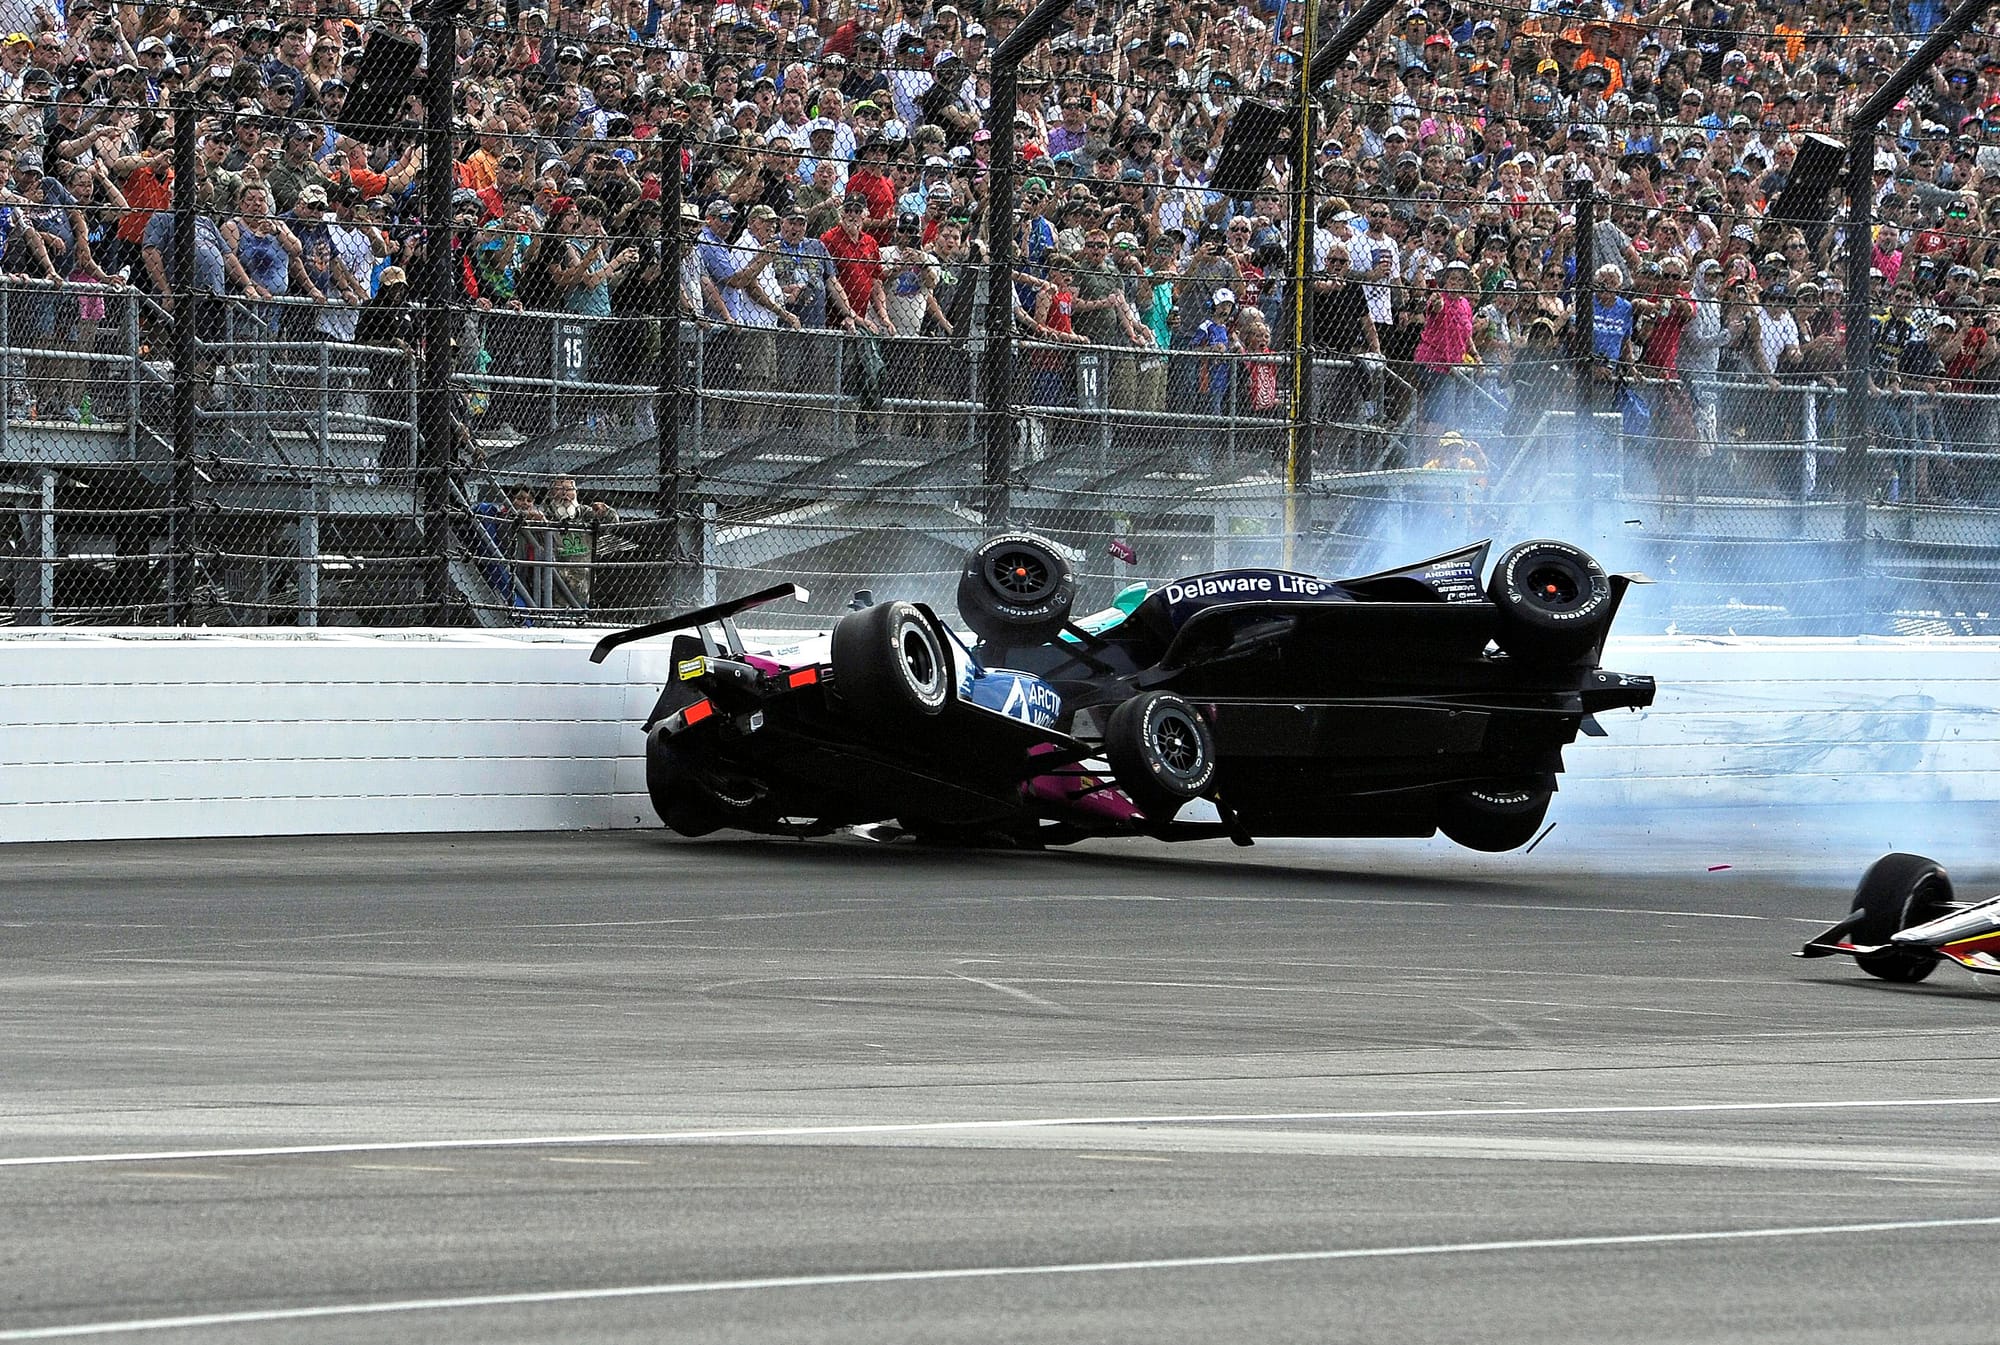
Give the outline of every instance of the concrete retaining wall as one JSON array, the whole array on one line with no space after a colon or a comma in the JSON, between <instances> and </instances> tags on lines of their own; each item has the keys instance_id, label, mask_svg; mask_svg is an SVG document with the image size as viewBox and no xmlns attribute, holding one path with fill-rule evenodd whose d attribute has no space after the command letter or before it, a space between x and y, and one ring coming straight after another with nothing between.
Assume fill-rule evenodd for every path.
<instances>
[{"instance_id":1,"label":"concrete retaining wall","mask_svg":"<svg viewBox=\"0 0 2000 1345\"><path fill-rule=\"evenodd\" d=\"M597 666L586 659L594 634L304 631L226 633L136 630L0 632L0 841L231 835L605 828L657 825L645 800L639 724L669 672L665 641L625 647ZM1658 676L1663 692L1651 711L1606 715L1609 738L1584 740L1569 752L1564 806L1660 807L2000 801L2000 640L1744 640L1647 638L1616 642L1606 665Z\"/></svg>"}]
</instances>

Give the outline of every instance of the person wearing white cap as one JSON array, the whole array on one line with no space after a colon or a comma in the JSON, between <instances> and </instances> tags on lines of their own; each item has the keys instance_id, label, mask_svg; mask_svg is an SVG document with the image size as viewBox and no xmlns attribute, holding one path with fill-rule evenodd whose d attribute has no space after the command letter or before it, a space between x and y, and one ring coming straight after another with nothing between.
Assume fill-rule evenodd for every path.
<instances>
[{"instance_id":1,"label":"person wearing white cap","mask_svg":"<svg viewBox=\"0 0 2000 1345\"><path fill-rule=\"evenodd\" d=\"M919 176L897 201L897 211L919 214L927 214L929 192L935 187L942 185L949 188L951 181L952 163L942 155L931 155L925 159Z\"/></svg>"},{"instance_id":2,"label":"person wearing white cap","mask_svg":"<svg viewBox=\"0 0 2000 1345\"><path fill-rule=\"evenodd\" d=\"M817 164L830 161L835 167L837 180L844 184L857 147L853 127L828 116L823 115L806 122L804 136L808 152L800 157L798 175L807 181L817 180Z\"/></svg>"},{"instance_id":3,"label":"person wearing white cap","mask_svg":"<svg viewBox=\"0 0 2000 1345\"><path fill-rule=\"evenodd\" d=\"M1221 253L1226 236L1220 226L1204 226L1193 240L1192 253L1172 283L1172 305L1177 312L1171 343L1175 353L1169 360L1168 410L1185 413L1210 413L1208 408L1222 406L1218 395L1212 393L1206 360L1179 354L1181 350L1196 350L1213 344L1214 297L1225 292L1234 303L1233 287L1240 277L1239 269ZM1225 347L1228 337L1226 326L1221 328Z\"/></svg>"},{"instance_id":4,"label":"person wearing white cap","mask_svg":"<svg viewBox=\"0 0 2000 1345\"><path fill-rule=\"evenodd\" d=\"M1390 208L1385 201L1368 202L1364 211L1357 211L1350 220L1351 236L1348 242L1348 273L1363 281L1362 292L1371 325L1378 331L1388 328L1394 321L1394 292L1390 281L1401 273L1402 262L1399 244L1389 233Z\"/></svg>"},{"instance_id":5,"label":"person wearing white cap","mask_svg":"<svg viewBox=\"0 0 2000 1345\"><path fill-rule=\"evenodd\" d=\"M1748 347L1756 371L1770 390L1782 387L1781 376L1797 372L1802 360L1802 337L1787 286L1774 280L1763 288L1764 305L1757 312L1757 340ZM1798 442L1804 405L1797 396L1760 396L1750 403L1750 433L1752 440L1773 443ZM1816 471L1816 457L1805 452L1790 464L1781 458L1767 460L1776 472L1798 472L1792 481L1781 483L1787 494L1799 499L1811 495Z\"/></svg>"},{"instance_id":6,"label":"person wearing white cap","mask_svg":"<svg viewBox=\"0 0 2000 1345\"><path fill-rule=\"evenodd\" d=\"M1223 286L1215 289L1208 295L1210 316L1196 326L1191 339L1186 344L1193 349L1216 353L1200 360L1196 366L1195 404L1191 409L1198 414L1220 416L1228 411L1228 397L1233 370L1230 360L1214 357L1230 348L1237 315L1237 296L1233 287Z\"/></svg>"},{"instance_id":7,"label":"person wearing white cap","mask_svg":"<svg viewBox=\"0 0 2000 1345\"><path fill-rule=\"evenodd\" d=\"M925 122L944 127L954 141L965 142L982 124L982 113L978 98L978 83L970 65L955 51L948 48L936 54L933 63L934 86L922 100L920 111Z\"/></svg>"},{"instance_id":8,"label":"person wearing white cap","mask_svg":"<svg viewBox=\"0 0 2000 1345\"><path fill-rule=\"evenodd\" d=\"M1680 376L1693 402L1699 455L1706 456L1715 450L1717 419L1717 376L1721 352L1742 329L1739 317L1734 333L1725 318L1719 290L1725 270L1720 261L1709 257L1695 268L1691 296L1694 312L1682 334L1677 359Z\"/></svg>"}]
</instances>

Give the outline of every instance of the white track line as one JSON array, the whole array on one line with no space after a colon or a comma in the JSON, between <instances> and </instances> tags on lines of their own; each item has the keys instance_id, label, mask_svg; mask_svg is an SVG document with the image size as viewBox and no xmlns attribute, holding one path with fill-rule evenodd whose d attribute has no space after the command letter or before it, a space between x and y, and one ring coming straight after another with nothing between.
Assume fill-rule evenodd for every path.
<instances>
[{"instance_id":1,"label":"white track line","mask_svg":"<svg viewBox=\"0 0 2000 1345\"><path fill-rule=\"evenodd\" d=\"M363 1142L214 1149L0 1157L0 1168L11 1168L370 1153L684 1143L967 1133L1061 1128L1411 1120L1506 1117L1707 1114L2000 1106L2000 1095L1980 1097L1571 1106L1097 1116L693 1129L672 1131Z\"/></svg>"},{"instance_id":2,"label":"white track line","mask_svg":"<svg viewBox=\"0 0 2000 1345\"><path fill-rule=\"evenodd\" d=\"M1605 1247L1629 1247L1889 1233L2000 1226L2000 1216L1535 1239L1092 1262L842 1273L526 1292L230 1312L0 1331L0 1341L25 1341L374 1315L690 1295L887 1284L1205 1269Z\"/></svg>"}]
</instances>

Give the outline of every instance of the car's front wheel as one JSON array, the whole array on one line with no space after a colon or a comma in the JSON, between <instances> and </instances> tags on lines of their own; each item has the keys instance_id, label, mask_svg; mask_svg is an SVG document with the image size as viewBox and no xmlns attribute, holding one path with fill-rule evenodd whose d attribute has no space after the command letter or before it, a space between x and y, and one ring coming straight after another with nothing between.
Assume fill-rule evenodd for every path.
<instances>
[{"instance_id":1,"label":"car's front wheel","mask_svg":"<svg viewBox=\"0 0 2000 1345\"><path fill-rule=\"evenodd\" d=\"M1855 894L1852 911L1863 918L1849 930L1849 938L1857 944L1886 945L1895 933L1946 914L1953 900L1953 888L1944 868L1929 858L1907 853L1891 853L1877 860L1864 875ZM1940 955L1923 949L1886 947L1876 952L1856 954L1856 964L1865 972L1882 980L1913 984L1927 978L1940 962Z\"/></svg>"},{"instance_id":2,"label":"car's front wheel","mask_svg":"<svg viewBox=\"0 0 2000 1345\"><path fill-rule=\"evenodd\" d=\"M1209 792L1214 786L1218 765L1214 734L1198 709L1182 697L1154 690L1134 697L1115 708L1105 728L1104 751L1118 785L1147 818L1160 823L1170 820L1184 804Z\"/></svg>"}]
</instances>

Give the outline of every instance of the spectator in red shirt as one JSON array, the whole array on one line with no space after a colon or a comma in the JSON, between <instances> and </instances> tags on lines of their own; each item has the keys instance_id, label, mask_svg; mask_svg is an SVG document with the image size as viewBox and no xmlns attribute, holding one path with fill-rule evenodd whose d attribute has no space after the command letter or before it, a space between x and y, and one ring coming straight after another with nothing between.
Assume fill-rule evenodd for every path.
<instances>
[{"instance_id":1,"label":"spectator in red shirt","mask_svg":"<svg viewBox=\"0 0 2000 1345\"><path fill-rule=\"evenodd\" d=\"M886 298L882 282L881 252L878 243L864 228L870 208L862 198L850 193L842 203L840 224L821 235L821 241L836 264L836 278L859 327L871 332L889 330Z\"/></svg>"},{"instance_id":2,"label":"spectator in red shirt","mask_svg":"<svg viewBox=\"0 0 2000 1345\"><path fill-rule=\"evenodd\" d=\"M890 150L886 141L875 139L867 142L861 147L855 168L849 178L846 190L849 200L862 199L868 206L866 226L871 232L879 232L891 223L896 212L896 193L893 183L883 170L887 162Z\"/></svg>"}]
</instances>

